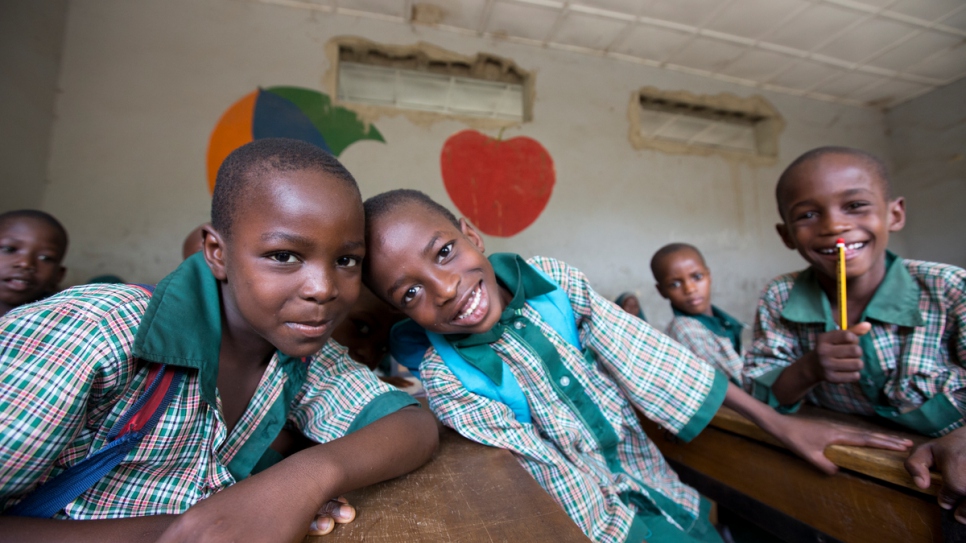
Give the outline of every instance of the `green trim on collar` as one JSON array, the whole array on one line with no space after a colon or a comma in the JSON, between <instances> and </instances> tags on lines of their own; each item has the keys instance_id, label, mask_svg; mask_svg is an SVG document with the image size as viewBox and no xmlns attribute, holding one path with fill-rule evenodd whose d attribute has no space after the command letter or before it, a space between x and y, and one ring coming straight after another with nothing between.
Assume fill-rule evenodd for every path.
<instances>
[{"instance_id":1,"label":"green trim on collar","mask_svg":"<svg viewBox=\"0 0 966 543\"><path fill-rule=\"evenodd\" d=\"M881 283L873 295L860 320L872 319L881 322L910 327L922 326L924 322L919 309L920 287L911 276L899 257L887 250L886 255L886 273ZM829 299L818 283L816 273L812 267L798 273L788 299L780 315L789 321L803 323L824 323L829 330L835 328Z\"/></svg>"},{"instance_id":2,"label":"green trim on collar","mask_svg":"<svg viewBox=\"0 0 966 543\"><path fill-rule=\"evenodd\" d=\"M716 336L730 340L736 353L741 353L741 333L744 327L744 324L712 304L712 310L713 316L701 314L691 314L683 312L672 306L672 311L676 317L687 317L696 319Z\"/></svg>"}]
</instances>

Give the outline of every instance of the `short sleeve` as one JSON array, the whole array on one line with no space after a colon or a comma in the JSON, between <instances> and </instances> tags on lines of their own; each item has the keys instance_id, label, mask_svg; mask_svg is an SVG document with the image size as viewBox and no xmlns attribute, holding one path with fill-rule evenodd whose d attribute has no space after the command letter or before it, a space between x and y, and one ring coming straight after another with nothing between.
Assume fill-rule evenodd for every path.
<instances>
[{"instance_id":1,"label":"short sleeve","mask_svg":"<svg viewBox=\"0 0 966 543\"><path fill-rule=\"evenodd\" d=\"M746 355L743 376L743 384L746 390L757 399L776 408L782 407L772 391L773 384L785 369L806 353L795 334L785 325L780 315L789 291L787 284L791 282L790 276L782 276L772 281L766 288L758 303L752 343ZM782 411L794 411L802 404L800 402L792 406L786 406Z\"/></svg>"},{"instance_id":2,"label":"short sleeve","mask_svg":"<svg viewBox=\"0 0 966 543\"><path fill-rule=\"evenodd\" d=\"M379 380L371 370L349 358L345 349L330 341L310 361L305 383L295 399L295 406L288 417L309 438L321 443L333 440L353 432L383 417L410 405L418 405L417 401L407 394Z\"/></svg>"},{"instance_id":3,"label":"short sleeve","mask_svg":"<svg viewBox=\"0 0 966 543\"><path fill-rule=\"evenodd\" d=\"M596 356L597 362L619 385L628 399L649 418L686 440L690 440L708 424L723 403L728 385L727 377L698 359L686 348L639 319L628 314L593 290L584 274L575 268L553 259L537 257L531 263L555 280L567 294L576 315L582 345L591 349Z\"/></svg>"}]
</instances>

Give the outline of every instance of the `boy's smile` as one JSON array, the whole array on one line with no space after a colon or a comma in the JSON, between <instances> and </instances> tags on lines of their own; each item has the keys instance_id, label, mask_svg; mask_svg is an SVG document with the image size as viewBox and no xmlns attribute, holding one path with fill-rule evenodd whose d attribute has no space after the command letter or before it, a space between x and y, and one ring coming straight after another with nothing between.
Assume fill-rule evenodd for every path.
<instances>
[{"instance_id":1,"label":"boy's smile","mask_svg":"<svg viewBox=\"0 0 966 543\"><path fill-rule=\"evenodd\" d=\"M26 217L6 220L0 227L0 316L10 309L36 300L53 290L63 277L65 270L59 263L63 256L64 246L60 233L42 220Z\"/></svg>"},{"instance_id":2,"label":"boy's smile","mask_svg":"<svg viewBox=\"0 0 966 543\"><path fill-rule=\"evenodd\" d=\"M905 216L903 198L887 201L885 184L867 164L853 156L842 154L829 154L800 165L793 174L780 202L784 221L776 227L787 247L797 250L827 281L835 276L838 257L836 242L839 238L844 240L846 248L846 274L850 281L861 278L876 287L886 272L884 254L888 244L889 233L902 228Z\"/></svg>"},{"instance_id":3,"label":"boy's smile","mask_svg":"<svg viewBox=\"0 0 966 543\"><path fill-rule=\"evenodd\" d=\"M483 242L474 229L463 221L459 229L443 217L410 201L370 224L369 279L373 290L426 329L441 334L486 332L498 322L509 295L498 285L492 266L483 254Z\"/></svg>"},{"instance_id":4,"label":"boy's smile","mask_svg":"<svg viewBox=\"0 0 966 543\"><path fill-rule=\"evenodd\" d=\"M661 276L657 286L658 292L678 310L691 315L712 315L711 294L711 276L701 257L692 250L683 249L666 256L661 264Z\"/></svg>"},{"instance_id":5,"label":"boy's smile","mask_svg":"<svg viewBox=\"0 0 966 543\"><path fill-rule=\"evenodd\" d=\"M283 172L274 171L254 183L244 205L239 205L228 240L211 228L205 242L205 255L214 274L222 282L222 296L228 329L225 333L268 353L277 349L290 356L302 357L314 354L322 347L357 299L361 283L361 265L364 254L364 221L360 197L353 187L320 171L300 170Z\"/></svg>"}]
</instances>

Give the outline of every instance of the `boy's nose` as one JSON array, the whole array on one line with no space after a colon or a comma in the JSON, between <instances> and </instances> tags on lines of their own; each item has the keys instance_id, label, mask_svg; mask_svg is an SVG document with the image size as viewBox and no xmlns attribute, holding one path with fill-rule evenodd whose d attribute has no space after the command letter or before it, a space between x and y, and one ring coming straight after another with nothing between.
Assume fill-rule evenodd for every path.
<instances>
[{"instance_id":1,"label":"boy's nose","mask_svg":"<svg viewBox=\"0 0 966 543\"><path fill-rule=\"evenodd\" d=\"M460 282L460 275L457 273L445 273L437 276L436 286L437 296L437 305L441 306L452 300L456 297L458 290L458 286Z\"/></svg>"},{"instance_id":2,"label":"boy's nose","mask_svg":"<svg viewBox=\"0 0 966 543\"><path fill-rule=\"evenodd\" d=\"M37 256L28 252L24 252L22 253L18 253L17 257L14 263L14 266L21 269L30 270L35 270L37 266Z\"/></svg>"},{"instance_id":3,"label":"boy's nose","mask_svg":"<svg viewBox=\"0 0 966 543\"><path fill-rule=\"evenodd\" d=\"M851 222L843 214L837 213L827 213L822 225L824 233L835 235L839 234L848 230L851 228Z\"/></svg>"},{"instance_id":4,"label":"boy's nose","mask_svg":"<svg viewBox=\"0 0 966 543\"><path fill-rule=\"evenodd\" d=\"M338 293L338 289L334 277L334 270L316 269L313 273L309 273L303 282L301 295L303 299L309 300L318 303L325 303L330 301L337 297Z\"/></svg>"}]
</instances>

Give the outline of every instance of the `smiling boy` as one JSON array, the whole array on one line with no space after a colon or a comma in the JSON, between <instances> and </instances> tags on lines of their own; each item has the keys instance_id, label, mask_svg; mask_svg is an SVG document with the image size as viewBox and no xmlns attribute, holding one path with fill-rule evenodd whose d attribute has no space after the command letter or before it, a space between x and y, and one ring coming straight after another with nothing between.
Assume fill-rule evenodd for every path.
<instances>
[{"instance_id":1,"label":"smiling boy","mask_svg":"<svg viewBox=\"0 0 966 543\"><path fill-rule=\"evenodd\" d=\"M741 333L744 325L711 303L711 273L697 247L684 243L671 243L659 249L652 258L650 266L656 282L656 287L661 296L670 301L674 317L668 325L666 332L668 336L684 345L699 358L725 373L733 383L741 385L743 361L741 354Z\"/></svg>"},{"instance_id":2,"label":"smiling boy","mask_svg":"<svg viewBox=\"0 0 966 543\"><path fill-rule=\"evenodd\" d=\"M205 227L204 248L159 283L153 295L128 285L89 285L75 288L0 318L0 418L6 426L0 437L0 507L7 510L44 482L106 443L106 434L146 387L149 362L181 368L186 374L155 429L119 464L55 516L86 521L0 517L0 540L169 541L201 540L290 541L303 537L322 505L345 491L407 472L429 459L438 438L431 414L414 406L409 396L378 381L369 370L351 361L328 337L356 300L365 250L363 209L355 179L330 155L306 142L265 138L235 150L220 167L212 203L212 224ZM283 459L269 447L285 426L319 443ZM327 531L319 519L312 531Z\"/></svg>"},{"instance_id":3,"label":"smiling boy","mask_svg":"<svg viewBox=\"0 0 966 543\"><path fill-rule=\"evenodd\" d=\"M830 472L836 468L821 454L826 444L838 441L904 449L909 443L888 436L856 434L781 416L729 383L724 375L696 359L684 348L596 293L581 272L556 260L538 257L525 261L517 255L499 254L485 258L482 237L469 225L417 190L396 190L366 200L368 254L363 277L370 288L426 330L441 335L447 343L418 351L420 372L433 410L443 423L476 442L509 450L591 539L602 542L721 541L707 519L707 501L679 481L640 426L635 408L687 441L701 431L723 402L740 411L815 464ZM500 388L513 381L523 390L525 409L489 396L457 375L455 360L440 357L445 350L453 350L478 373ZM569 312L577 346L552 324L545 297L563 294Z\"/></svg>"},{"instance_id":4,"label":"smiling boy","mask_svg":"<svg viewBox=\"0 0 966 543\"><path fill-rule=\"evenodd\" d=\"M768 285L759 303L753 343L748 353L745 370L755 397L790 409L803 400L843 412L880 416L924 434L944 437L914 451L907 465L921 487L927 486L929 465L936 463L944 473L945 488L940 501L949 506L966 494L965 436L963 426L966 403L966 271L950 265L902 259L887 250L890 233L901 229L905 221L904 198L892 196L887 169L876 157L856 149L825 146L806 153L789 165L780 178L775 192L782 221L776 229L787 247L797 251L811 266L806 270L777 277ZM836 294L836 239L845 239L848 323L836 322L840 304ZM966 521L966 509L956 517Z\"/></svg>"},{"instance_id":5,"label":"smiling boy","mask_svg":"<svg viewBox=\"0 0 966 543\"><path fill-rule=\"evenodd\" d=\"M36 210L18 210L0 214L0 316L21 305L38 300L55 292L66 271L61 263L66 253L68 242L67 232L58 220L46 213Z\"/></svg>"}]
</instances>

